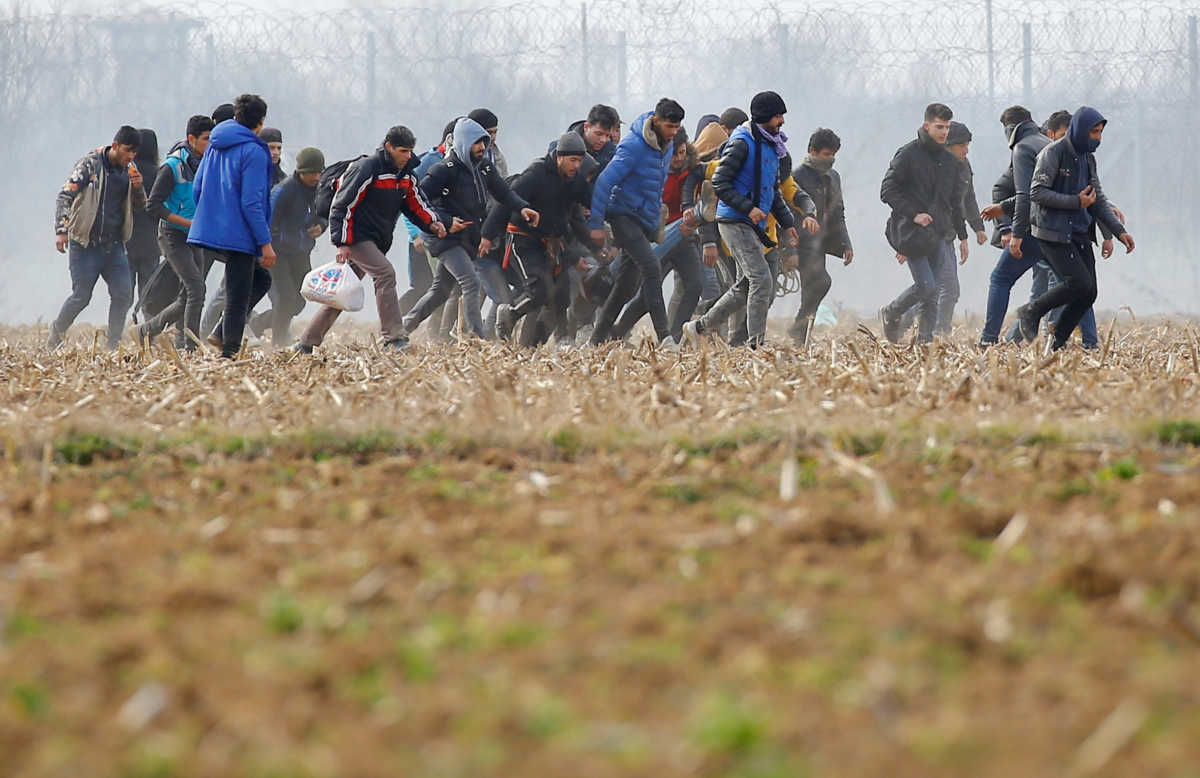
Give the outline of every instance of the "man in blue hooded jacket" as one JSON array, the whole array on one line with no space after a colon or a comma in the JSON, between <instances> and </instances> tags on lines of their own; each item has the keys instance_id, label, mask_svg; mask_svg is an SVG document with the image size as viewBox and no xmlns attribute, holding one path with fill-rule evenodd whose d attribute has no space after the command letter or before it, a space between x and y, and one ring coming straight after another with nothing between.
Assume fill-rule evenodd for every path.
<instances>
[{"instance_id":1,"label":"man in blue hooded jacket","mask_svg":"<svg viewBox=\"0 0 1200 778\"><path fill-rule=\"evenodd\" d=\"M633 296L628 292L640 282L642 303L650 314L658 340L665 343L670 337L669 321L662 291L662 269L651 244L661 225L662 196L674 151L674 139L685 116L684 109L674 100L662 98L653 112L643 113L631 124L630 133L621 140L611 161L600 174L594 187L588 227L594 244L602 247L607 237L604 222L611 226L615 245L624 251L626 259L621 266L609 295L598 314L591 341L594 346L605 342L622 307ZM677 345L672 339L667 345Z\"/></svg>"},{"instance_id":2,"label":"man in blue hooded jacket","mask_svg":"<svg viewBox=\"0 0 1200 778\"><path fill-rule=\"evenodd\" d=\"M1029 192L1031 233L1039 242L1046 260L1062 282L1017 311L1017 318L1023 338L1030 342L1036 340L1038 324L1043 315L1059 306L1064 306L1055 326L1053 349L1058 350L1065 346L1074 330L1096 299L1097 285L1093 247L1098 222L1103 223L1131 253L1135 249L1134 241L1114 212L1100 185L1094 153L1098 149L1107 121L1095 108L1083 106L1073 114L1066 136L1047 145L1038 155Z\"/></svg>"},{"instance_id":3,"label":"man in blue hooded jacket","mask_svg":"<svg viewBox=\"0 0 1200 778\"><path fill-rule=\"evenodd\" d=\"M273 163L268 146L257 134L262 130L267 110L266 102L258 95L244 94L235 100L234 119L222 122L212 132L210 144L195 175L193 189L196 209L188 236L188 243L209 249L226 265L224 283L226 306L222 319L215 332L220 339L222 357L233 359L239 351L248 313L269 290L270 277L267 271L276 261L270 230L271 207L270 194Z\"/></svg>"},{"instance_id":4,"label":"man in blue hooded jacket","mask_svg":"<svg viewBox=\"0 0 1200 778\"><path fill-rule=\"evenodd\" d=\"M738 278L705 315L683 326L683 335L694 343L708 331L716 329L735 313L745 308L747 331L746 345L756 348L765 343L768 310L775 295L775 277L763 248L773 248L775 244L768 236L768 215L773 215L786 232L792 247L800 242L794 216L780 190L780 161L789 156L786 146L787 137L782 131L787 106L777 92L767 91L755 95L751 103L751 119L734 131L723 148L720 161L713 177L713 186L720 201L717 211L718 229L736 264ZM812 214L805 214L804 228L813 235L820 227Z\"/></svg>"}]
</instances>

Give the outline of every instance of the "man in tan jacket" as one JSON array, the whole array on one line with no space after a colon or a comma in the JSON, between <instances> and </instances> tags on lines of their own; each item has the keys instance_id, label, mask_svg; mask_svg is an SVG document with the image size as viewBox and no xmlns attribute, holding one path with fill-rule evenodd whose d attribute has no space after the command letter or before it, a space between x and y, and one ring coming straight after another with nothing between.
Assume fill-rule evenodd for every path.
<instances>
[{"instance_id":1,"label":"man in tan jacket","mask_svg":"<svg viewBox=\"0 0 1200 778\"><path fill-rule=\"evenodd\" d=\"M137 129L123 125L117 132L111 145L90 153L79 161L57 196L55 226L57 251L68 254L73 289L51 327L47 348L53 349L60 345L68 328L89 303L97 280L103 277L109 289L108 348L115 349L119 342L126 317L133 300L132 277L124 244L130 239L133 227L133 209L144 209L145 195L141 174L132 164L142 140Z\"/></svg>"}]
</instances>

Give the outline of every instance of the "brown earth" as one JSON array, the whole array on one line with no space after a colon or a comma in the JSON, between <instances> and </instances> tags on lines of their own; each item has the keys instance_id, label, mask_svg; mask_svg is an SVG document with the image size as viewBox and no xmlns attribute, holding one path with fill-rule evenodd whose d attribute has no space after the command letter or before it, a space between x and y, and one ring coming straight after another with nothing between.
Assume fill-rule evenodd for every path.
<instances>
[{"instance_id":1,"label":"brown earth","mask_svg":"<svg viewBox=\"0 0 1200 778\"><path fill-rule=\"evenodd\" d=\"M39 350L32 329L0 329L0 776L1070 776L1200 777L1200 378L1195 339L1183 321L1117 327L1101 354L1074 351L1044 360L1013 346L979 354L962 339L924 351L889 346L851 328L820 334L809 350L655 352L648 347L525 352L489 345L420 346L390 357L350 330L314 358L253 352L236 365L156 348L103 353L86 330L54 355Z\"/></svg>"}]
</instances>

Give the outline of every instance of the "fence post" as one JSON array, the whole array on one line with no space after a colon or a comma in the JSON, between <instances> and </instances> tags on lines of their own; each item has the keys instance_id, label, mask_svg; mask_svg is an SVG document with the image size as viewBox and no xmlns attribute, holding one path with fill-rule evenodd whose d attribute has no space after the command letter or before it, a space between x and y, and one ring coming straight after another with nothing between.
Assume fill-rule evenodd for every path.
<instances>
[{"instance_id":1,"label":"fence post","mask_svg":"<svg viewBox=\"0 0 1200 778\"><path fill-rule=\"evenodd\" d=\"M618 104L623 111L628 98L627 85L628 78L627 65L627 45L626 32L623 30L618 33L618 59L617 66Z\"/></svg>"},{"instance_id":2,"label":"fence post","mask_svg":"<svg viewBox=\"0 0 1200 778\"><path fill-rule=\"evenodd\" d=\"M1198 48L1200 44L1198 40L1198 29L1197 18L1194 14L1188 17L1188 48L1189 92L1190 101L1194 109L1197 100L1200 76L1200 57L1198 57Z\"/></svg>"},{"instance_id":3,"label":"fence post","mask_svg":"<svg viewBox=\"0 0 1200 778\"><path fill-rule=\"evenodd\" d=\"M374 132L376 101L376 41L374 31L367 32L366 51L366 115L369 132Z\"/></svg>"},{"instance_id":4,"label":"fence post","mask_svg":"<svg viewBox=\"0 0 1200 778\"><path fill-rule=\"evenodd\" d=\"M590 81L588 19L587 8L586 4L581 3L580 9L581 13L581 46L582 78L581 80L585 101L587 100L590 93Z\"/></svg>"},{"instance_id":5,"label":"fence post","mask_svg":"<svg viewBox=\"0 0 1200 778\"><path fill-rule=\"evenodd\" d=\"M986 20L988 81L989 111L994 112L995 108L995 79L994 56L993 13L993 5L992 0L986 0Z\"/></svg>"},{"instance_id":6,"label":"fence post","mask_svg":"<svg viewBox=\"0 0 1200 778\"><path fill-rule=\"evenodd\" d=\"M1026 106L1032 104L1032 25L1027 22L1023 24L1023 82L1024 102Z\"/></svg>"}]
</instances>

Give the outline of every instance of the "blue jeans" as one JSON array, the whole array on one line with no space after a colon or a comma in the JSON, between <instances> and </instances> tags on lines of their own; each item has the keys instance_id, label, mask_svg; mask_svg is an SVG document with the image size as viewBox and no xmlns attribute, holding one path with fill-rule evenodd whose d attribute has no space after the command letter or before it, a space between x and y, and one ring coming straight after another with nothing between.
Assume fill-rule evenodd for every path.
<instances>
[{"instance_id":1,"label":"blue jeans","mask_svg":"<svg viewBox=\"0 0 1200 778\"><path fill-rule=\"evenodd\" d=\"M1008 248L1004 249L991 274L987 300L987 309L984 326L980 342L986 344L996 344L1003 322L1008 309L1012 287L1029 269L1034 269L1034 298L1045 292L1045 276L1050 270L1044 263L1040 244L1033 236L1022 240L1022 255L1020 259L1014 257ZM1039 281L1042 285L1039 292ZM1045 272L1040 271L1045 266Z\"/></svg>"},{"instance_id":2,"label":"blue jeans","mask_svg":"<svg viewBox=\"0 0 1200 778\"><path fill-rule=\"evenodd\" d=\"M484 323L484 334L487 339L494 339L497 307L501 304L511 304L513 300L512 292L500 261L489 255L477 260L477 269L483 291L492 304Z\"/></svg>"},{"instance_id":3,"label":"blue jeans","mask_svg":"<svg viewBox=\"0 0 1200 778\"><path fill-rule=\"evenodd\" d=\"M120 341L127 314L133 303L133 280L124 244L117 242L85 247L71 240L69 247L69 266L72 283L72 293L65 301L53 325L52 338L63 336L80 313L89 305L97 280L103 277L108 288L110 299L108 322L108 348L116 348Z\"/></svg>"},{"instance_id":4,"label":"blue jeans","mask_svg":"<svg viewBox=\"0 0 1200 778\"><path fill-rule=\"evenodd\" d=\"M959 293L959 287L952 240L939 241L938 249L927 257L908 257L906 264L915 282L886 307L890 315L902 319L907 311L917 305L921 306L918 327L918 342L931 342L936 326L941 325L948 331Z\"/></svg>"},{"instance_id":5,"label":"blue jeans","mask_svg":"<svg viewBox=\"0 0 1200 778\"><path fill-rule=\"evenodd\" d=\"M653 251L660 261L664 260L682 241L684 237L681 231L683 223L683 218L674 221L667 225L664 231L664 238L662 242L653 245Z\"/></svg>"}]
</instances>

